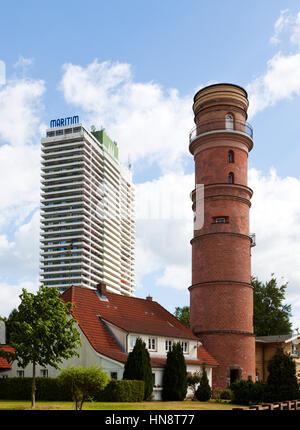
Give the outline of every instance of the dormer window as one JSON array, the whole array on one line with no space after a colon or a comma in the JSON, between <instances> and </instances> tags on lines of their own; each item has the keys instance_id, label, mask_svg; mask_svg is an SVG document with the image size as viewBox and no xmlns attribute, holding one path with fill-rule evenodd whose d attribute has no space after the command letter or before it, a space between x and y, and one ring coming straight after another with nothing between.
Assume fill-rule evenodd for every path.
<instances>
[{"instance_id":1,"label":"dormer window","mask_svg":"<svg viewBox=\"0 0 300 430\"><path fill-rule=\"evenodd\" d=\"M234 163L234 153L231 149L229 152L228 150L228 163Z\"/></svg>"},{"instance_id":2,"label":"dormer window","mask_svg":"<svg viewBox=\"0 0 300 430\"><path fill-rule=\"evenodd\" d=\"M234 129L234 116L231 114L226 114L225 119L225 127L226 129L230 129L230 130Z\"/></svg>"},{"instance_id":3,"label":"dormer window","mask_svg":"<svg viewBox=\"0 0 300 430\"><path fill-rule=\"evenodd\" d=\"M234 182L234 175L231 171L228 176L228 182L229 184L233 184Z\"/></svg>"}]
</instances>

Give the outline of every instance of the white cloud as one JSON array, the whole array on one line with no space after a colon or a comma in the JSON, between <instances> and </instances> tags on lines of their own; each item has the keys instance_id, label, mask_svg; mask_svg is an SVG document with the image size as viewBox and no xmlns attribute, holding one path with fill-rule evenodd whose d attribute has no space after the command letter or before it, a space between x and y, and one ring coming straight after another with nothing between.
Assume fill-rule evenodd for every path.
<instances>
[{"instance_id":1,"label":"white cloud","mask_svg":"<svg viewBox=\"0 0 300 430\"><path fill-rule=\"evenodd\" d=\"M29 67L33 64L33 59L29 58L25 58L22 56L20 56L18 60L14 65L15 68L22 68L24 72L24 70Z\"/></svg>"},{"instance_id":2,"label":"white cloud","mask_svg":"<svg viewBox=\"0 0 300 430\"><path fill-rule=\"evenodd\" d=\"M11 311L19 306L20 302L19 296L22 294L22 289L25 288L28 292L35 293L38 289L38 283L33 281L24 281L19 283L13 284L2 282L0 282L1 299L0 304L0 317L8 317Z\"/></svg>"},{"instance_id":3,"label":"white cloud","mask_svg":"<svg viewBox=\"0 0 300 430\"><path fill-rule=\"evenodd\" d=\"M279 37L282 33L291 23L293 21L292 16L288 8L280 12L280 16L279 17L276 21L274 25L274 35L270 38L270 42L273 44L278 44L280 43L280 39Z\"/></svg>"},{"instance_id":4,"label":"white cloud","mask_svg":"<svg viewBox=\"0 0 300 430\"><path fill-rule=\"evenodd\" d=\"M160 270L163 274L157 281L157 285L173 287L179 289L187 289L190 284L190 278L191 268L190 264L191 246L189 242L193 233L193 216L191 205L190 193L194 187L194 175L186 175L179 173L168 173L155 180L136 185L136 195L137 217L136 233L137 237L136 246L136 257L137 279L139 283L144 275Z\"/></svg>"},{"instance_id":5,"label":"white cloud","mask_svg":"<svg viewBox=\"0 0 300 430\"><path fill-rule=\"evenodd\" d=\"M6 65L4 61L0 60L0 86L5 85L6 81Z\"/></svg>"},{"instance_id":6,"label":"white cloud","mask_svg":"<svg viewBox=\"0 0 300 430\"><path fill-rule=\"evenodd\" d=\"M85 68L78 65L65 64L63 68L64 72L60 85L62 91L67 102L81 108L86 114L86 123L94 124L98 127L104 126L113 140L120 142L120 155L123 162L127 161L129 153L132 162L147 157L148 162L157 162L163 170L180 168L180 158L187 155L188 141L188 131L193 126L192 103L192 96L180 97L176 89L170 89L166 91L158 84L151 82L146 83L134 82L131 67L127 64L104 62L100 63L96 60Z\"/></svg>"},{"instance_id":7,"label":"white cloud","mask_svg":"<svg viewBox=\"0 0 300 430\"><path fill-rule=\"evenodd\" d=\"M300 76L299 72L300 68L300 53L288 55L277 53L273 58L268 61L266 73L248 84L246 88L249 95L249 117L253 116L264 109L275 104L279 101L286 99L289 99L300 94Z\"/></svg>"},{"instance_id":8,"label":"white cloud","mask_svg":"<svg viewBox=\"0 0 300 430\"><path fill-rule=\"evenodd\" d=\"M291 48L287 54L282 50L276 53L267 63L266 71L262 75L255 79L246 86L250 101L249 110L249 117L253 116L257 113L268 107L275 105L278 101L289 99L300 94L300 76L299 72L300 68L300 12L293 14L287 9L282 11L274 26L274 34L270 39L273 44L277 45L281 42L281 48L291 45ZM287 42L284 38L284 43L281 39L284 33L289 35Z\"/></svg>"},{"instance_id":9,"label":"white cloud","mask_svg":"<svg viewBox=\"0 0 300 430\"><path fill-rule=\"evenodd\" d=\"M252 251L252 273L262 280L265 281L270 279L273 272L280 283L288 282L287 297L287 302L291 304L295 315L295 319L300 329L300 250L299 246L300 240L300 200L296 197L300 195L300 179L290 177L280 178L274 169L267 176L254 169L249 170L249 185L254 191L250 216L251 230L256 233L256 239L257 245Z\"/></svg>"},{"instance_id":10,"label":"white cloud","mask_svg":"<svg viewBox=\"0 0 300 430\"><path fill-rule=\"evenodd\" d=\"M5 86L0 89L0 139L14 146L18 145L22 145L33 142L39 125L40 110L42 109L41 102L41 98L45 90L45 86L43 81L37 81L25 79L9 81Z\"/></svg>"}]
</instances>

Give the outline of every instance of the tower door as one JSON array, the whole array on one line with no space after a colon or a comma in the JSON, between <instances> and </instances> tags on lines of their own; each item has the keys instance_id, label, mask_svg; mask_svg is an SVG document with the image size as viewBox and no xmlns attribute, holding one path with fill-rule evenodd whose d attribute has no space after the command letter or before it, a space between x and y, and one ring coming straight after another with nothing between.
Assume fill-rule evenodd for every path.
<instances>
[{"instance_id":1,"label":"tower door","mask_svg":"<svg viewBox=\"0 0 300 430\"><path fill-rule=\"evenodd\" d=\"M239 369L230 369L230 384L231 384L236 381L240 379L241 379L241 370Z\"/></svg>"}]
</instances>

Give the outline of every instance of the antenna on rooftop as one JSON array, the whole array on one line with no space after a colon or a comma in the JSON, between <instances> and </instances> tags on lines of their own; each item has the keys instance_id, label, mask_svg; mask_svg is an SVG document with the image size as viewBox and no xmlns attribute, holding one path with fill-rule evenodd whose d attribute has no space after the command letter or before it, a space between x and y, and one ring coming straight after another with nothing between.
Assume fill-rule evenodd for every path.
<instances>
[{"instance_id":1,"label":"antenna on rooftop","mask_svg":"<svg viewBox=\"0 0 300 430\"><path fill-rule=\"evenodd\" d=\"M130 171L132 167L132 166L130 158L130 153L128 156L128 167Z\"/></svg>"}]
</instances>

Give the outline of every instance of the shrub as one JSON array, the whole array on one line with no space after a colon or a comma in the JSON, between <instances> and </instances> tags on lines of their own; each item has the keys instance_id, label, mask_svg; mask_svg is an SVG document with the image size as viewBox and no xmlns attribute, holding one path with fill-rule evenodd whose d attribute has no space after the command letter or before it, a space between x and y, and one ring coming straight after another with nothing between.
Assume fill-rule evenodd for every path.
<instances>
[{"instance_id":1,"label":"shrub","mask_svg":"<svg viewBox=\"0 0 300 430\"><path fill-rule=\"evenodd\" d=\"M278 348L275 354L269 362L268 367L269 375L267 381L267 387L265 399L270 402L278 401L291 400L295 400L300 398L300 394L299 389L297 382L295 361L293 359L288 353L284 352L282 348Z\"/></svg>"},{"instance_id":2,"label":"shrub","mask_svg":"<svg viewBox=\"0 0 300 430\"><path fill-rule=\"evenodd\" d=\"M232 400L233 396L233 394L231 390L229 389L225 389L221 390L219 394L219 398L222 400Z\"/></svg>"},{"instance_id":3,"label":"shrub","mask_svg":"<svg viewBox=\"0 0 300 430\"><path fill-rule=\"evenodd\" d=\"M259 403L263 402L265 397L266 385L262 383L258 382L253 383L253 380L238 380L231 384L230 388L233 393L233 397L232 402L237 404L244 405Z\"/></svg>"},{"instance_id":4,"label":"shrub","mask_svg":"<svg viewBox=\"0 0 300 430\"><path fill-rule=\"evenodd\" d=\"M32 378L28 377L23 378L11 377L13 378L0 379L0 399L5 400L30 400L31 396ZM71 401L72 397L71 393L64 387L60 385L57 378L48 378L36 377L36 399L40 401Z\"/></svg>"},{"instance_id":5,"label":"shrub","mask_svg":"<svg viewBox=\"0 0 300 430\"><path fill-rule=\"evenodd\" d=\"M71 392L75 403L76 410L81 410L83 405L84 401L90 400L93 395L98 391L104 388L107 384L109 379L106 373L99 367L92 366L87 368L83 367L69 367L62 370L58 377L59 382Z\"/></svg>"},{"instance_id":6,"label":"shrub","mask_svg":"<svg viewBox=\"0 0 300 430\"><path fill-rule=\"evenodd\" d=\"M128 380L118 380L112 379L107 385L104 389L96 393L93 397L94 401L109 402L141 402L144 398L144 381Z\"/></svg>"},{"instance_id":7,"label":"shrub","mask_svg":"<svg viewBox=\"0 0 300 430\"><path fill-rule=\"evenodd\" d=\"M185 359L183 353L180 343L175 343L172 348L172 350L168 351L165 370L163 376L163 382L162 399L165 401L180 401L184 400L186 395L187 389L187 376Z\"/></svg>"},{"instance_id":8,"label":"shrub","mask_svg":"<svg viewBox=\"0 0 300 430\"><path fill-rule=\"evenodd\" d=\"M211 387L210 387L206 371L205 366L203 365L201 378L200 381L199 385L196 391L195 395L198 401L207 401L211 398L212 392Z\"/></svg>"}]
</instances>

